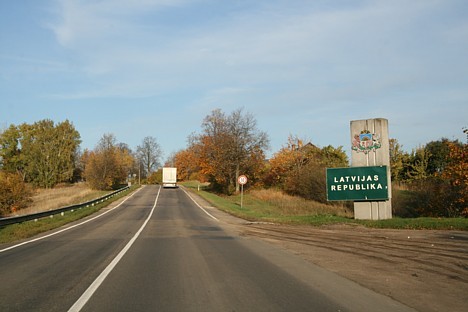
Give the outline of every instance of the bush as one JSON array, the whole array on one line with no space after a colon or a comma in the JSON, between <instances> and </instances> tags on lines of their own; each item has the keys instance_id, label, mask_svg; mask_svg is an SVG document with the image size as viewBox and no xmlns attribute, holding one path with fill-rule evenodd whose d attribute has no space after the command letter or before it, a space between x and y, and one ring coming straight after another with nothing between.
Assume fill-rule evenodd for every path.
<instances>
[{"instance_id":1,"label":"bush","mask_svg":"<svg viewBox=\"0 0 468 312\"><path fill-rule=\"evenodd\" d=\"M162 171L161 169L157 171L151 173L147 179L147 183L150 184L162 184Z\"/></svg>"},{"instance_id":2,"label":"bush","mask_svg":"<svg viewBox=\"0 0 468 312\"><path fill-rule=\"evenodd\" d=\"M0 171L0 216L5 216L11 213L26 207L31 201L32 192L30 188L24 183L21 177L17 174Z\"/></svg>"},{"instance_id":3,"label":"bush","mask_svg":"<svg viewBox=\"0 0 468 312\"><path fill-rule=\"evenodd\" d=\"M417 203L417 199L416 192L406 189L402 189L398 186L396 184L392 184L392 198L391 200L393 213L395 217L408 218L414 218L419 216L418 210L416 212Z\"/></svg>"},{"instance_id":4,"label":"bush","mask_svg":"<svg viewBox=\"0 0 468 312\"><path fill-rule=\"evenodd\" d=\"M459 189L460 187L453 185L448 181L436 176L432 176L423 179L419 179L407 184L406 191L394 186L392 197L392 204L394 215L401 217L466 217L467 206L466 208L467 195Z\"/></svg>"},{"instance_id":5,"label":"bush","mask_svg":"<svg viewBox=\"0 0 468 312\"><path fill-rule=\"evenodd\" d=\"M303 197L303 198L323 203L327 203L326 190L326 170L324 166L314 163L310 163L299 169L294 170L286 179L284 185L284 191L291 195Z\"/></svg>"}]
</instances>

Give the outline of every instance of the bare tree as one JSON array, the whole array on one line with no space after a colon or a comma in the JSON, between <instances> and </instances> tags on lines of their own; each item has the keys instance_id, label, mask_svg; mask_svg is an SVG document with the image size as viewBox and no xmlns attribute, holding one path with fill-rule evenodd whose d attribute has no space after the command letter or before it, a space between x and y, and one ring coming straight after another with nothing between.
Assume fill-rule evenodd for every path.
<instances>
[{"instance_id":1,"label":"bare tree","mask_svg":"<svg viewBox=\"0 0 468 312\"><path fill-rule=\"evenodd\" d=\"M156 138L150 136L146 136L142 141L141 145L137 146L137 157L144 169L146 176L149 176L160 164L160 160L162 157L162 150L159 144L157 143Z\"/></svg>"},{"instance_id":2,"label":"bare tree","mask_svg":"<svg viewBox=\"0 0 468 312\"><path fill-rule=\"evenodd\" d=\"M164 166L169 167L175 167L177 153L179 152L172 152L167 158L164 164Z\"/></svg>"}]
</instances>

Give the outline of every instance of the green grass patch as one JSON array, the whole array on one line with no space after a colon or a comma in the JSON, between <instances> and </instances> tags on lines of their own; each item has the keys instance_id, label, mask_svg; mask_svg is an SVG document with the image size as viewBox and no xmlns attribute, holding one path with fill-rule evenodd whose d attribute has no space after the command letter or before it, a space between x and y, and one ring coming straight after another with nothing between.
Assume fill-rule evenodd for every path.
<instances>
[{"instance_id":1,"label":"green grass patch","mask_svg":"<svg viewBox=\"0 0 468 312\"><path fill-rule=\"evenodd\" d=\"M65 212L63 216L60 214L55 215L52 217L47 217L39 219L36 221L28 221L21 223L9 225L0 228L0 243L9 243L32 237L36 235L62 226L68 223L81 219L90 215L109 205L111 203L123 197L136 190L139 186L133 186L126 190L111 198L106 201L93 206L85 207L71 211Z\"/></svg>"},{"instance_id":2,"label":"green grass patch","mask_svg":"<svg viewBox=\"0 0 468 312\"><path fill-rule=\"evenodd\" d=\"M209 183L203 183L196 181L188 181L184 182L178 182L178 184L180 184L188 188L192 189L196 189L205 190L209 185Z\"/></svg>"},{"instance_id":3,"label":"green grass patch","mask_svg":"<svg viewBox=\"0 0 468 312\"><path fill-rule=\"evenodd\" d=\"M268 198L266 194L251 192L244 194L242 208L240 202L240 195L226 196L219 195L209 192L203 188L199 192L197 183L183 183L183 185L190 189L219 209L240 218L250 221L319 226L337 224L363 225L370 228L401 229L420 229L443 230L468 230L468 218L395 218L387 220L356 220L346 212L344 207L335 207L327 208L322 204L302 199L297 200L290 197L286 197L282 199L278 199L278 194L275 193Z\"/></svg>"}]
</instances>

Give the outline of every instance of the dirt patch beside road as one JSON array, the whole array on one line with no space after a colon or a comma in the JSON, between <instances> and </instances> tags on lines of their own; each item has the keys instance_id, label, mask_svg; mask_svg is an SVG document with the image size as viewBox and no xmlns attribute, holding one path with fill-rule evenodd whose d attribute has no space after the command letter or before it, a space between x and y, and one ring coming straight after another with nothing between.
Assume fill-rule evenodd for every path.
<instances>
[{"instance_id":1,"label":"dirt patch beside road","mask_svg":"<svg viewBox=\"0 0 468 312\"><path fill-rule=\"evenodd\" d=\"M279 246L292 252L311 262L356 282L379 293L389 296L420 311L466 311L468 304L468 233L455 231L401 230L393 230L371 229L359 226L339 225L320 227L282 225L247 223L238 227L241 235L257 237Z\"/></svg>"}]
</instances>

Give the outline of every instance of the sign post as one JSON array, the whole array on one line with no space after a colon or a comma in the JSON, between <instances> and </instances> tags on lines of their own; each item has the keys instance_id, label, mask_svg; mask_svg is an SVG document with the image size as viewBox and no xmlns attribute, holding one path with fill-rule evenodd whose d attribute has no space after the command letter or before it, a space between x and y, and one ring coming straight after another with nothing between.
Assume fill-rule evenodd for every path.
<instances>
[{"instance_id":1,"label":"sign post","mask_svg":"<svg viewBox=\"0 0 468 312\"><path fill-rule=\"evenodd\" d=\"M362 219L379 220L392 218L391 195L390 155L389 148L388 119L377 118L376 119L356 120L350 122L351 138L352 149L351 154L351 167L366 167L370 168L374 166L380 167L386 171L387 189L387 194L386 198L379 198L363 200L356 200L354 203L354 211L355 219ZM383 175L379 175L379 182L384 179Z\"/></svg>"},{"instance_id":2,"label":"sign post","mask_svg":"<svg viewBox=\"0 0 468 312\"><path fill-rule=\"evenodd\" d=\"M358 219L377 220L392 219L390 160L388 126L388 120L382 118L372 119L351 121L350 125L351 131L351 167L347 168L327 168L327 200L331 201L336 200L350 200L354 201L354 218Z\"/></svg>"},{"instance_id":3,"label":"sign post","mask_svg":"<svg viewBox=\"0 0 468 312\"><path fill-rule=\"evenodd\" d=\"M240 175L238 178L238 182L241 186L241 208L243 208L243 185L247 183L248 180L246 176L244 175Z\"/></svg>"}]
</instances>

